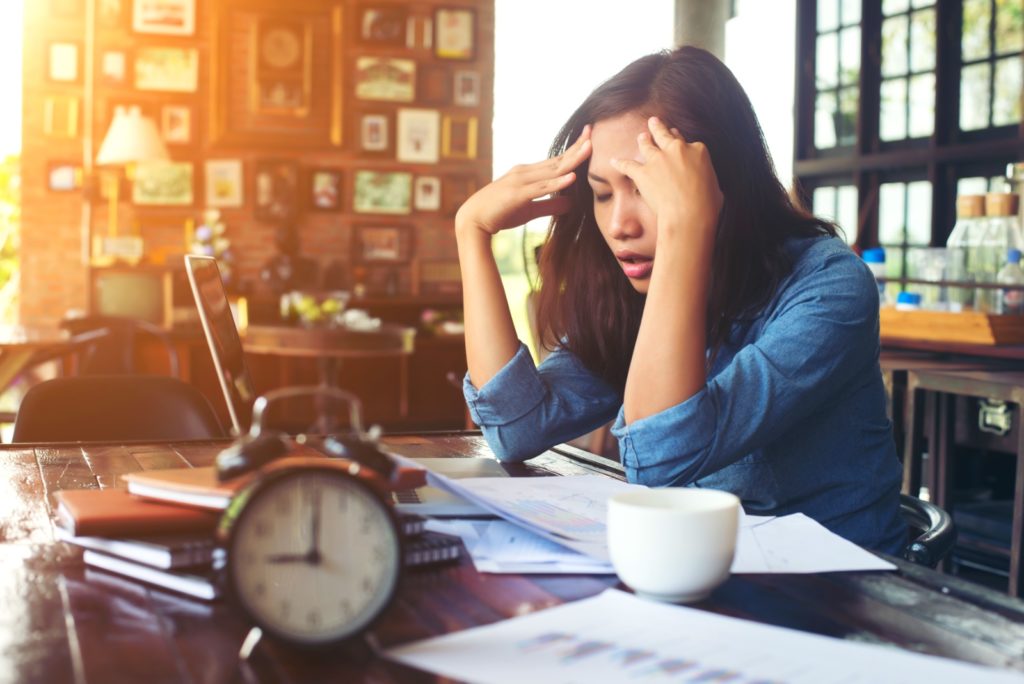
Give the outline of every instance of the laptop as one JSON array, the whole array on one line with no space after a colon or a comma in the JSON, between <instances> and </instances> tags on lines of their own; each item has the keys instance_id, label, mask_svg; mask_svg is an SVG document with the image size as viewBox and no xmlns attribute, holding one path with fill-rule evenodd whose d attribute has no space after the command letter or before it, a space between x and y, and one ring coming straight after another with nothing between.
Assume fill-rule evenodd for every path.
<instances>
[{"instance_id":1,"label":"laptop","mask_svg":"<svg viewBox=\"0 0 1024 684\"><path fill-rule=\"evenodd\" d=\"M215 258L188 254L185 258L186 269L202 327L231 420L233 433L237 436L247 432L251 422L253 404L256 398L254 387L245 362L243 348ZM487 511L458 497L433 487L424 487L392 493L397 512L437 517L443 516L456 517L490 516ZM503 477L508 475L499 462L488 458L423 458L413 460L427 469L452 478L481 477Z\"/></svg>"}]
</instances>

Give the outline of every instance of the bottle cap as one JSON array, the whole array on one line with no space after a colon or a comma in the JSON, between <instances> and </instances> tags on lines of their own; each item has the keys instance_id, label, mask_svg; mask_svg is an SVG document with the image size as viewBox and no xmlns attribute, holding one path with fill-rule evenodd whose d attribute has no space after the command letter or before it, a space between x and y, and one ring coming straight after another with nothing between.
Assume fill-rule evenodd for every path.
<instances>
[{"instance_id":1,"label":"bottle cap","mask_svg":"<svg viewBox=\"0 0 1024 684\"><path fill-rule=\"evenodd\" d=\"M1011 216L1017 214L1018 202L1018 195L1011 193L988 193L985 197L986 216L993 217Z\"/></svg>"},{"instance_id":2,"label":"bottle cap","mask_svg":"<svg viewBox=\"0 0 1024 684\"><path fill-rule=\"evenodd\" d=\"M985 195L962 195L957 197L956 205L957 209L957 216L963 218L969 218L985 216Z\"/></svg>"},{"instance_id":3,"label":"bottle cap","mask_svg":"<svg viewBox=\"0 0 1024 684\"><path fill-rule=\"evenodd\" d=\"M914 306L919 306L921 302L921 296L919 293L907 292L906 291L898 293L896 303L899 304L904 304Z\"/></svg>"},{"instance_id":4,"label":"bottle cap","mask_svg":"<svg viewBox=\"0 0 1024 684\"><path fill-rule=\"evenodd\" d=\"M1022 254L1021 250L1014 248L1010 248L1007 253L1007 261L1011 263L1020 263Z\"/></svg>"},{"instance_id":5,"label":"bottle cap","mask_svg":"<svg viewBox=\"0 0 1024 684\"><path fill-rule=\"evenodd\" d=\"M882 247L868 249L863 251L862 258L866 263L884 263L886 259L885 251Z\"/></svg>"}]
</instances>

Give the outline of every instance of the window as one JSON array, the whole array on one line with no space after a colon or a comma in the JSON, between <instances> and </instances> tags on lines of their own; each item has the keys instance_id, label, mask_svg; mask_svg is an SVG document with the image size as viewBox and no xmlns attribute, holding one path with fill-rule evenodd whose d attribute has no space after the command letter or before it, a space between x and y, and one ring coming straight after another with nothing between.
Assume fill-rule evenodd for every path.
<instances>
[{"instance_id":1,"label":"window","mask_svg":"<svg viewBox=\"0 0 1024 684\"><path fill-rule=\"evenodd\" d=\"M822 185L815 188L812 194L812 210L815 215L834 222L840 227L847 243L852 245L856 243L858 232L858 213L857 188L849 183L844 185Z\"/></svg>"}]
</instances>

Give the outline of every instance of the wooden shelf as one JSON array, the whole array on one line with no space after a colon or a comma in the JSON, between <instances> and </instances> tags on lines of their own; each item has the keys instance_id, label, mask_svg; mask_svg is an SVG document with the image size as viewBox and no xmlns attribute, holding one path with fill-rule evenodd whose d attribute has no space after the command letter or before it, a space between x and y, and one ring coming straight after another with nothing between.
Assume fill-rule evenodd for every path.
<instances>
[{"instance_id":1,"label":"wooden shelf","mask_svg":"<svg viewBox=\"0 0 1024 684\"><path fill-rule=\"evenodd\" d=\"M995 315L972 311L966 312L950 312L919 310L898 310L893 307L881 307L880 312L880 334L882 338L893 339L900 338L944 342L986 345L1005 345L1024 344L1024 315Z\"/></svg>"}]
</instances>

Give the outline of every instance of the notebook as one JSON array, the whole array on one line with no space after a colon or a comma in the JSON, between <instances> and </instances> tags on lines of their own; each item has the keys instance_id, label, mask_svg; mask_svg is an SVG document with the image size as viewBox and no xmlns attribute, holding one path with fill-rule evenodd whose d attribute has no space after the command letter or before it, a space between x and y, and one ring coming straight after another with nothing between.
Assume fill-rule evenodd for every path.
<instances>
[{"instance_id":1,"label":"notebook","mask_svg":"<svg viewBox=\"0 0 1024 684\"><path fill-rule=\"evenodd\" d=\"M144 500L134 497L124 489L100 489L64 490L56 492L58 524L68 532L77 536L101 536L114 537L143 534L193 533L208 533L213 531L218 521L218 515L206 511Z\"/></svg>"},{"instance_id":2,"label":"notebook","mask_svg":"<svg viewBox=\"0 0 1024 684\"><path fill-rule=\"evenodd\" d=\"M185 262L190 284L197 306L204 333L231 418L233 430L237 435L248 431L255 394L252 381L245 363L243 348L216 261L213 257L186 255ZM399 512L431 516L465 517L470 516L491 516L487 511L462 499L432 487L395 492L396 507ZM487 458L415 459L420 465L451 478L503 476L508 475L497 461Z\"/></svg>"}]
</instances>

